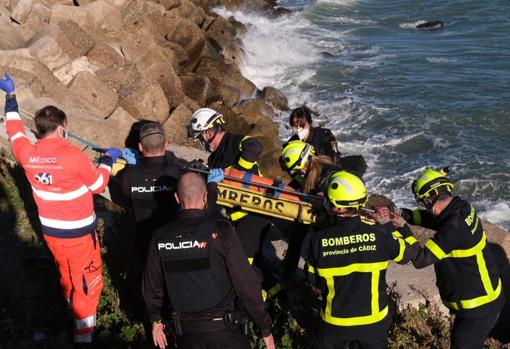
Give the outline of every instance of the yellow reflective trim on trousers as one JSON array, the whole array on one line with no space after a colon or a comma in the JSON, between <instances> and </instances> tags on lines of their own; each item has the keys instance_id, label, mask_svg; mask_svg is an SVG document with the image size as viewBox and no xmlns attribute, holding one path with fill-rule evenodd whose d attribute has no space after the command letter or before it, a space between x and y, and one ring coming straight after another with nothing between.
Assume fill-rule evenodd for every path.
<instances>
[{"instance_id":1,"label":"yellow reflective trim on trousers","mask_svg":"<svg viewBox=\"0 0 510 349\"><path fill-rule=\"evenodd\" d=\"M459 302L452 302L443 300L443 302L448 308L456 310L463 309L472 309L489 303L495 300L499 297L501 293L502 287L501 279L498 279L498 285L495 291L489 294L472 299L468 300L462 300Z\"/></svg>"},{"instance_id":2,"label":"yellow reflective trim on trousers","mask_svg":"<svg viewBox=\"0 0 510 349\"><path fill-rule=\"evenodd\" d=\"M353 326L370 324L378 322L385 318L388 312L387 305L383 310L379 311L379 280L381 271L387 269L388 261L385 262L371 263L356 263L344 267L328 268L317 268L319 275L325 279L328 291L325 310L321 311L321 318L328 323L339 326ZM371 273L371 314L366 316L343 318L336 317L331 314L332 310L332 302L335 295L334 280L334 276L345 276L354 272L360 272ZM316 271L313 267L309 266L308 271Z\"/></svg>"},{"instance_id":3,"label":"yellow reflective trim on trousers","mask_svg":"<svg viewBox=\"0 0 510 349\"><path fill-rule=\"evenodd\" d=\"M420 209L414 209L412 212L413 221L414 225L421 225L421 214L419 210Z\"/></svg>"},{"instance_id":4,"label":"yellow reflective trim on trousers","mask_svg":"<svg viewBox=\"0 0 510 349\"><path fill-rule=\"evenodd\" d=\"M439 260L441 260L447 257L447 254L431 239L426 242L425 247L429 249Z\"/></svg>"},{"instance_id":5,"label":"yellow reflective trim on trousers","mask_svg":"<svg viewBox=\"0 0 510 349\"><path fill-rule=\"evenodd\" d=\"M252 265L254 260L254 258L252 258L248 257L248 261L250 265Z\"/></svg>"},{"instance_id":6,"label":"yellow reflective trim on trousers","mask_svg":"<svg viewBox=\"0 0 510 349\"><path fill-rule=\"evenodd\" d=\"M309 273L311 273L315 274L316 272L316 270L313 266L309 265L308 264L308 269L307 269Z\"/></svg>"},{"instance_id":7,"label":"yellow reflective trim on trousers","mask_svg":"<svg viewBox=\"0 0 510 349\"><path fill-rule=\"evenodd\" d=\"M413 236L409 236L404 239L409 245L413 245L413 244L418 242L416 238Z\"/></svg>"},{"instance_id":8,"label":"yellow reflective trim on trousers","mask_svg":"<svg viewBox=\"0 0 510 349\"><path fill-rule=\"evenodd\" d=\"M236 221L240 219L245 217L248 213L241 211L236 211L238 212L231 213L229 216L231 220L232 221Z\"/></svg>"},{"instance_id":9,"label":"yellow reflective trim on trousers","mask_svg":"<svg viewBox=\"0 0 510 349\"><path fill-rule=\"evenodd\" d=\"M245 169L252 169L256 163L255 161L253 162L248 161L241 157L239 157L238 164L240 166Z\"/></svg>"}]
</instances>

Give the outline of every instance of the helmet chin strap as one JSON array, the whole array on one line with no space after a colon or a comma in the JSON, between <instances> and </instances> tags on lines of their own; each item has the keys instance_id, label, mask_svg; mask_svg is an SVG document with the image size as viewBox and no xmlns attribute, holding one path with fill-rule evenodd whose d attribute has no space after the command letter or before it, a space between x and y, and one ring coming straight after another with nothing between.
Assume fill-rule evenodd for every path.
<instances>
[{"instance_id":1,"label":"helmet chin strap","mask_svg":"<svg viewBox=\"0 0 510 349\"><path fill-rule=\"evenodd\" d=\"M205 140L203 136L201 134L200 138L202 139L201 143L204 148L208 151L210 151L210 144L213 142L217 135L219 131L219 127L216 127L213 135L209 140Z\"/></svg>"},{"instance_id":2,"label":"helmet chin strap","mask_svg":"<svg viewBox=\"0 0 510 349\"><path fill-rule=\"evenodd\" d=\"M422 201L424 205L429 212L433 213L433 208L437 201L438 201L439 197L439 195L435 195L431 201L422 200L424 201Z\"/></svg>"}]
</instances>

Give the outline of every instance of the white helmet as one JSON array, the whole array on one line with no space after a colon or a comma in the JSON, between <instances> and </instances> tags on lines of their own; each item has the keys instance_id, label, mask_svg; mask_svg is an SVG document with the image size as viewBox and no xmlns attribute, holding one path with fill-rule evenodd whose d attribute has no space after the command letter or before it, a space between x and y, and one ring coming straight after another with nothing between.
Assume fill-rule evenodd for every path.
<instances>
[{"instance_id":1,"label":"white helmet","mask_svg":"<svg viewBox=\"0 0 510 349\"><path fill-rule=\"evenodd\" d=\"M212 109L208 108L201 108L193 113L190 123L188 126L188 137L196 141L202 132L220 125L224 124L225 122L222 114Z\"/></svg>"}]
</instances>

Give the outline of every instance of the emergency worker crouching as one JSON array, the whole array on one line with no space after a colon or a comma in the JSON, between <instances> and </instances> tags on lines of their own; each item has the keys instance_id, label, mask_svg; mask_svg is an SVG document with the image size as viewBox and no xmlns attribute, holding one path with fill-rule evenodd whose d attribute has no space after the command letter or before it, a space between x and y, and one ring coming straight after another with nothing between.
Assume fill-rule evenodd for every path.
<instances>
[{"instance_id":1,"label":"emergency worker crouching","mask_svg":"<svg viewBox=\"0 0 510 349\"><path fill-rule=\"evenodd\" d=\"M286 144L282 151L280 158L280 167L289 174L293 179L288 185L307 194L320 195L325 195L327 190L329 177L334 173L345 169L340 165L334 162L330 157L323 155L318 155L314 147L308 143L298 140L294 140Z\"/></svg>"},{"instance_id":2,"label":"emergency worker crouching","mask_svg":"<svg viewBox=\"0 0 510 349\"><path fill-rule=\"evenodd\" d=\"M340 171L333 174L329 180L325 203L337 222L330 227L319 230L311 235L307 257L308 271L321 289L323 306L321 310L321 318L317 333L314 336L314 348L343 348L352 342L357 342L361 348L386 348L388 339L387 331L391 321L388 311L388 296L386 290L386 271L390 259L400 264L406 264L411 258L410 246L402 239L402 235L394 229L389 219L382 225L375 225L374 221L360 218L360 209L367 199L367 192L361 179L346 171Z\"/></svg>"},{"instance_id":3,"label":"emergency worker crouching","mask_svg":"<svg viewBox=\"0 0 510 349\"><path fill-rule=\"evenodd\" d=\"M250 180L253 174L260 175L257 161L263 149L261 143L252 137L226 132L224 128L225 122L222 114L210 108L200 108L193 114L188 127L188 136L192 139L200 142L204 149L211 153L208 159L208 168L213 169L226 169L232 167L245 172L244 180ZM275 280L270 270L265 264L261 255L261 247L263 243L264 237L270 226L270 221L265 217L243 211L238 208L227 209L227 215L233 223L246 252L250 263L260 270L264 276L264 288L270 296L276 295L281 289L280 285ZM216 201L217 192L209 194L209 201L211 208Z\"/></svg>"},{"instance_id":4,"label":"emergency worker crouching","mask_svg":"<svg viewBox=\"0 0 510 349\"><path fill-rule=\"evenodd\" d=\"M175 221L156 231L150 245L144 276L143 292L150 318L153 322L153 339L156 346L164 349L168 343L161 320L163 299L166 289L173 312L172 319L178 347L194 349L207 348L251 348L244 328L248 325L245 315L236 310L236 301L240 300L251 318L262 334L266 348L275 348L270 321L261 296L260 281L248 262L240 241L233 227L228 221L208 216L205 208L207 200L207 191L204 179L195 173L185 173L178 183L176 198L182 207Z\"/></svg>"},{"instance_id":5,"label":"emergency worker crouching","mask_svg":"<svg viewBox=\"0 0 510 349\"><path fill-rule=\"evenodd\" d=\"M486 235L474 208L466 201L459 197L452 197L451 193L455 185L446 175L448 169L438 170L426 168L418 179L413 182L412 189L416 200L427 209L401 209L402 217L395 215L397 219L404 218L407 222L438 231L422 248L415 240L411 247L417 251L412 261L415 267L422 268L434 264L437 285L443 302L455 316L451 336L451 349L483 349L485 339L496 323L504 303L502 284L496 262L487 243ZM407 240L412 239L411 235Z\"/></svg>"}]
</instances>

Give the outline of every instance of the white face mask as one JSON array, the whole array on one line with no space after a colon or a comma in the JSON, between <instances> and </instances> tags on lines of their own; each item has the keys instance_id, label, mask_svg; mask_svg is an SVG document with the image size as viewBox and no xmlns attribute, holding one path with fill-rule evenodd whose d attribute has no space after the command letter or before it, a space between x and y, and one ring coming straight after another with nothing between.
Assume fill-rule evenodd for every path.
<instances>
[{"instance_id":1,"label":"white face mask","mask_svg":"<svg viewBox=\"0 0 510 349\"><path fill-rule=\"evenodd\" d=\"M309 129L307 128L298 128L297 133L299 139L303 141L308 138L309 134Z\"/></svg>"}]
</instances>

